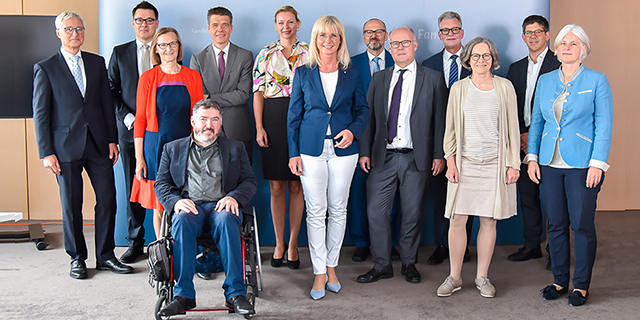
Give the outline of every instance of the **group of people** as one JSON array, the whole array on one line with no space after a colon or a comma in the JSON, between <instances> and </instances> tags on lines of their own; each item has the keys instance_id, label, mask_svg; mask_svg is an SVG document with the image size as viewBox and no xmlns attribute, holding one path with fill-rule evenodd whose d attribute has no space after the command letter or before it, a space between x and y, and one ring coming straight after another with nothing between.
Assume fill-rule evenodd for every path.
<instances>
[{"instance_id":1,"label":"group of people","mask_svg":"<svg viewBox=\"0 0 640 320\"><path fill-rule=\"evenodd\" d=\"M309 45L296 37L301 22L293 6L278 8L273 19L280 39L261 49L254 62L252 53L229 42L234 20L230 10L220 6L207 11L207 21L212 43L191 57L190 68L182 66L183 46L177 29L159 26L157 8L143 0L131 11L136 40L114 47L107 71L102 57L79 50L84 40L84 22L76 12L64 12L56 18L56 31L62 45L59 53L34 65L34 119L40 156L46 169L57 175L62 202L65 248L71 259L70 277L86 278L87 249L82 232L82 169L86 170L96 193L96 268L121 273L133 272L127 264L143 256L145 209L154 209L154 226L157 237L164 210L170 211L174 243L175 299L160 311L161 316L175 315L195 307L195 237L209 231L219 246L226 275L223 287L228 306L245 315L256 312L244 294L239 227L257 187L251 168L253 136L247 129L252 123L248 102L252 91L256 140L262 151L263 172L271 191L271 212L277 242L270 265L300 268L297 240L305 207L309 247L315 278L309 295L315 300L342 289L336 272L347 223L349 193L366 192L366 209L348 212L357 238L353 261L365 261L371 252L373 268L356 279L363 284L393 277L393 260L401 260L401 273L411 284L422 281L416 266L424 195L434 193L436 248L427 263L438 264L449 258L451 272L435 292L442 298L462 289L461 266L470 259L468 248L473 218L479 216L476 286L483 297L495 297L496 291L488 276L496 238L496 221L515 216L520 196L526 243L508 260L521 261L542 257L543 214L548 218L550 265L555 282L542 290L544 300L556 299L569 290L570 259L569 226L575 231L575 269L569 303L575 307L586 303L596 249L595 219L596 199L604 179L611 137L613 111L611 91L606 76L583 66L592 44L582 27L567 24L553 41L553 52L546 46L550 36L548 20L538 15L527 16L522 25L522 38L529 50L528 56L510 66L507 79L494 75L499 59L496 45L487 37L477 37L462 46L464 31L460 14L448 10L438 18L438 34L445 48L419 65L415 59L418 44L413 29L401 26L388 32L383 20L373 18L364 23L362 32L367 51L350 58L342 22L333 15L322 16L314 23ZM127 187L128 250L118 260L114 255L115 190L112 166L121 155ZM284 240L287 206L289 210L289 241Z\"/></svg>"}]
</instances>

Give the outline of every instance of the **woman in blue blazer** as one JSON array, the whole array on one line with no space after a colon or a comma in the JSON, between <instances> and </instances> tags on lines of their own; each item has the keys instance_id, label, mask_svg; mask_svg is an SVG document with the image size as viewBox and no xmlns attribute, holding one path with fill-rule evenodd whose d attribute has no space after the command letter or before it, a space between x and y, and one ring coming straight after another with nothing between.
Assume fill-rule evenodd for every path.
<instances>
[{"instance_id":1,"label":"woman in blue blazer","mask_svg":"<svg viewBox=\"0 0 640 320\"><path fill-rule=\"evenodd\" d=\"M540 185L540 193L543 205L549 221L549 243L554 283L542 289L543 299L552 301L568 291L570 271L570 241L569 226L574 230L575 248L575 267L573 279L573 291L569 297L569 305L580 306L586 302L596 253L595 211L597 197L604 179L604 173L610 167L607 163L611 140L613 116L613 104L611 90L606 75L586 68L581 64L590 52L591 42L582 27L571 24L562 29L555 40L554 49L562 65L560 69L541 76L537 85L531 124L529 132L527 156L529 178Z\"/></svg>"},{"instance_id":2,"label":"woman in blue blazer","mask_svg":"<svg viewBox=\"0 0 640 320\"><path fill-rule=\"evenodd\" d=\"M350 61L346 43L344 27L336 17L327 15L317 20L313 26L310 45L310 60L308 64L297 69L291 93L288 115L288 124L289 166L293 174L300 176L306 202L308 239L315 279L310 295L316 300L325 296L325 285L329 291L338 292L341 287L335 272L345 231L346 221L346 209L351 181L358 161L358 145L357 140L363 132L368 120L369 112L363 86L358 71L349 67Z\"/></svg>"}]
</instances>

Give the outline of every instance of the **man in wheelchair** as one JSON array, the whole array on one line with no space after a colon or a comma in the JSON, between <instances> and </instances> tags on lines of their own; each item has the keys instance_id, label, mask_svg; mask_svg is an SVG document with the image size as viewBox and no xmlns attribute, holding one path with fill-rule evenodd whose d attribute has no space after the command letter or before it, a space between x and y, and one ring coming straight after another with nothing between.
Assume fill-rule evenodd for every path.
<instances>
[{"instance_id":1,"label":"man in wheelchair","mask_svg":"<svg viewBox=\"0 0 640 320\"><path fill-rule=\"evenodd\" d=\"M191 120L193 132L189 137L182 138L166 144L163 151L154 190L159 200L166 210L173 210L172 222L173 250L173 265L176 284L174 288L174 299L158 312L160 316L169 316L182 313L196 307L193 279L195 271L197 245L196 238L203 232L209 232L218 246L226 274L226 278L223 285L227 307L234 309L237 314L250 315L255 313L254 308L246 298L246 288L243 278L243 255L241 245L240 226L242 222L242 208L247 208L256 191L256 179L253 174L243 143L221 137L222 120L221 109L213 100L205 99L194 104Z\"/></svg>"}]
</instances>

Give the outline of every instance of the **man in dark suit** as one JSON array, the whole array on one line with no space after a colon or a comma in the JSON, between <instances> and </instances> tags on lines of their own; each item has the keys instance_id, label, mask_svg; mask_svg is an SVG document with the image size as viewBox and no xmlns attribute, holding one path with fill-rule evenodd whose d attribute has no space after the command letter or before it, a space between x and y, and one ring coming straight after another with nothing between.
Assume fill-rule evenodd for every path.
<instances>
[{"instance_id":1,"label":"man in dark suit","mask_svg":"<svg viewBox=\"0 0 640 320\"><path fill-rule=\"evenodd\" d=\"M150 44L158 26L158 11L152 4L146 1L142 1L132 9L132 25L137 39L114 47L109 64L108 73L111 90L116 112L121 160L124 171L127 204L126 206L128 233L127 237L128 248L120 258L121 262L130 263L136 261L143 253L145 229L144 224L146 210L139 203L130 201L132 183L135 176L135 156L133 138L133 124L135 120L136 106L136 98L138 79L141 74L152 67L150 59Z\"/></svg>"},{"instance_id":2,"label":"man in dark suit","mask_svg":"<svg viewBox=\"0 0 640 320\"><path fill-rule=\"evenodd\" d=\"M461 42L464 36L461 17L457 12L447 11L440 15L438 19L438 35L444 46L444 49L423 61L422 66L430 68L443 73L447 89L458 80L466 77L471 74L470 70L462 67L460 57L463 47ZM433 201L431 202L434 214L434 237L436 244L436 248L433 253L428 259L428 264L433 265L441 264L449 256L448 241L449 220L444 217L447 189L447 180L445 176L446 169L441 174L434 176L430 183L428 193L433 194ZM468 244L471 238L473 219L468 219L467 224L467 238ZM467 247L464 258L464 262L470 261L470 255Z\"/></svg>"},{"instance_id":3,"label":"man in dark suit","mask_svg":"<svg viewBox=\"0 0 640 320\"><path fill-rule=\"evenodd\" d=\"M96 201L95 216L96 268L100 270L110 270L116 273L130 273L134 269L119 262L114 256L114 229L116 209L113 167L118 158L117 133L113 108L104 59L100 56L79 50L84 41L84 23L80 15L74 12L63 12L55 19L56 33L61 42L61 49L56 55L34 64L33 112L39 155L46 169L55 174L59 185L63 219L63 229L65 248L71 259L70 277L77 279L87 278L86 264L87 248L83 233L83 219L82 210L83 188L82 169L86 170L95 192Z\"/></svg>"},{"instance_id":4,"label":"man in dark suit","mask_svg":"<svg viewBox=\"0 0 640 320\"><path fill-rule=\"evenodd\" d=\"M221 109L213 100L205 99L194 104L191 120L193 135L165 144L154 189L159 200L166 209L174 211L172 219L173 253L173 265L176 282L174 289L175 299L158 312L158 316L169 316L182 313L196 306L193 278L195 270L196 238L203 232L210 232L220 251L226 276L223 286L227 307L235 309L236 313L246 315L254 314L254 308L245 297L246 289L243 278L244 274L240 233L239 229L243 218L241 211L246 209L255 193L257 182L252 172L248 157L242 143L219 136L222 125Z\"/></svg>"},{"instance_id":5,"label":"man in dark suit","mask_svg":"<svg viewBox=\"0 0 640 320\"><path fill-rule=\"evenodd\" d=\"M401 273L408 282L416 283L421 281L421 277L415 266L420 236L420 224L424 191L431 175L436 175L444 169L443 137L444 133L447 92L441 73L417 65L414 59L418 44L412 29L401 27L391 32L389 45L395 66L373 75L367 98L370 109L370 120L360 140L360 167L370 175L367 181L368 217L374 267L368 272L358 277L357 282L366 283L393 277L393 268L390 260L391 242L391 232L390 219L395 191L400 190L400 228L399 251L402 263Z\"/></svg>"},{"instance_id":6,"label":"man in dark suit","mask_svg":"<svg viewBox=\"0 0 640 320\"><path fill-rule=\"evenodd\" d=\"M548 20L540 15L531 15L526 18L522 24L523 32L522 38L529 50L529 55L510 65L507 78L512 82L516 92L518 107L518 114L521 136L521 158L526 157L528 133L531 120L532 103L538 78L543 74L559 69L560 63L548 48L547 43L550 37ZM524 246L507 258L512 261L524 261L543 257L540 245L542 236L543 222L538 185L531 181L528 175L522 175L518 181L518 187L523 223L523 233L525 240ZM527 170L527 164L522 164L521 169Z\"/></svg>"},{"instance_id":7,"label":"man in dark suit","mask_svg":"<svg viewBox=\"0 0 640 320\"><path fill-rule=\"evenodd\" d=\"M232 22L233 18L232 14L227 8L221 7L210 8L207 14L208 24L208 30L212 38L212 43L199 52L193 55L190 61L190 67L201 73L204 87L204 95L218 103L222 109L226 124L222 130L225 137L244 142L250 161L252 161L252 152L254 136L253 125L248 101L252 93L252 78L253 56L251 52L245 49L241 48L229 41L233 28Z\"/></svg>"},{"instance_id":8,"label":"man in dark suit","mask_svg":"<svg viewBox=\"0 0 640 320\"><path fill-rule=\"evenodd\" d=\"M368 90L373 73L392 67L394 63L393 59L390 53L384 48L384 44L388 38L386 26L382 20L375 18L367 20L363 26L363 40L367 48L365 52L351 57L352 64L360 73L364 85L365 95ZM367 174L361 169L357 168L351 185L348 210L349 228L353 236L356 249L353 254L352 261L361 262L366 260L370 253L369 229L366 211L366 184ZM396 250L392 248L392 260L399 260L399 256ZM397 242L396 238L393 242Z\"/></svg>"}]
</instances>

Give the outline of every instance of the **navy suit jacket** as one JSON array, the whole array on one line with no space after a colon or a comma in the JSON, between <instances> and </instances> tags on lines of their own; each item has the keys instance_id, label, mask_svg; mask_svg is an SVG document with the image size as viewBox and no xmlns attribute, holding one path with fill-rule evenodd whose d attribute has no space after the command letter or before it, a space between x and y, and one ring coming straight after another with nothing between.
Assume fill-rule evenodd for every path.
<instances>
[{"instance_id":1,"label":"navy suit jacket","mask_svg":"<svg viewBox=\"0 0 640 320\"><path fill-rule=\"evenodd\" d=\"M135 40L114 47L109 63L108 70L109 81L117 119L118 131L120 135L120 139L133 142L133 130L128 130L124 124L123 121L127 114L132 113L135 117L136 111L136 98L138 81L139 77L138 70L137 45Z\"/></svg>"},{"instance_id":2,"label":"navy suit jacket","mask_svg":"<svg viewBox=\"0 0 640 320\"><path fill-rule=\"evenodd\" d=\"M529 127L525 126L524 115L524 107L526 95L528 61L528 57L526 57L516 62L512 63L508 71L507 77L512 83L515 89L518 107L518 117L521 134L529 131ZM536 83L540 76L551 71L558 69L561 65L554 53L550 49L546 54L541 66ZM531 101L531 109L535 98L535 90L534 95Z\"/></svg>"},{"instance_id":3,"label":"navy suit jacket","mask_svg":"<svg viewBox=\"0 0 640 320\"><path fill-rule=\"evenodd\" d=\"M444 74L443 59L444 49L439 52L433 55L422 62L422 66L438 71ZM460 75L459 80L465 78L470 75L471 75L471 71L463 67L461 67Z\"/></svg>"},{"instance_id":4,"label":"navy suit jacket","mask_svg":"<svg viewBox=\"0 0 640 320\"><path fill-rule=\"evenodd\" d=\"M224 193L237 201L241 210L245 211L256 191L257 182L251 168L246 150L243 143L223 137L218 137L218 142L222 163L222 186ZM189 136L165 144L162 154L154 190L158 199L167 210L173 210L176 202L182 199L188 199L189 195L184 189L187 173L187 160L191 137Z\"/></svg>"},{"instance_id":5,"label":"navy suit jacket","mask_svg":"<svg viewBox=\"0 0 640 320\"><path fill-rule=\"evenodd\" d=\"M105 155L109 154L109 143L117 143L118 139L112 100L104 59L100 56L82 51L82 58L86 75L85 94L84 99L62 54L59 50L58 53L35 64L34 67L33 116L40 159L55 154L60 162L68 162L79 160L84 154L87 136L89 130L97 145L99 152Z\"/></svg>"},{"instance_id":6,"label":"navy suit jacket","mask_svg":"<svg viewBox=\"0 0 640 320\"><path fill-rule=\"evenodd\" d=\"M355 138L354 142L348 147L344 149L335 148L336 155L341 156L356 154L359 150L357 142L367 124L369 116L369 111L362 81L358 72L355 68L349 68L345 70L339 67L337 87L330 107L326 100L318 66L311 68L306 65L299 67L296 71L292 88L288 114L287 128L289 152L289 158L297 157L301 154L312 156L321 156L323 149L327 128L330 124L333 137L345 129L349 129Z\"/></svg>"},{"instance_id":7,"label":"navy suit jacket","mask_svg":"<svg viewBox=\"0 0 640 320\"><path fill-rule=\"evenodd\" d=\"M368 91L372 76L371 73L369 59L367 51L362 53L351 57L352 66L356 68L359 72L364 85L365 96ZM393 67L394 61L390 53L385 49L385 69L388 68Z\"/></svg>"}]
</instances>

